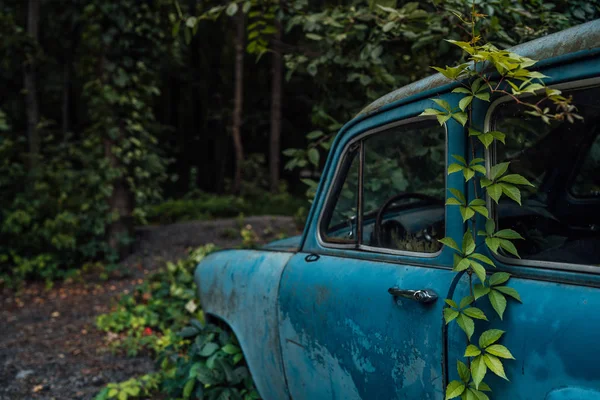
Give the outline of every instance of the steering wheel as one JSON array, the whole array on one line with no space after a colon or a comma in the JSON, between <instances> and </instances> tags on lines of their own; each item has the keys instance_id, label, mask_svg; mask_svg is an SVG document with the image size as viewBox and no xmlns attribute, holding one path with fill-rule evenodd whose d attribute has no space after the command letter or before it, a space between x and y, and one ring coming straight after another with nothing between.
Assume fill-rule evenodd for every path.
<instances>
[{"instance_id":1,"label":"steering wheel","mask_svg":"<svg viewBox=\"0 0 600 400\"><path fill-rule=\"evenodd\" d=\"M376 218L373 233L374 233L375 245L381 247L383 243L383 239L382 234L384 230L388 232L396 231L400 233L405 233L407 230L401 223L395 220L386 221L386 223L382 224L383 217L388 208L394 203L403 199L412 198L422 200L434 204L442 204L444 202L435 197L419 193L407 192L409 193L403 193L397 194L387 199L379 209Z\"/></svg>"}]
</instances>

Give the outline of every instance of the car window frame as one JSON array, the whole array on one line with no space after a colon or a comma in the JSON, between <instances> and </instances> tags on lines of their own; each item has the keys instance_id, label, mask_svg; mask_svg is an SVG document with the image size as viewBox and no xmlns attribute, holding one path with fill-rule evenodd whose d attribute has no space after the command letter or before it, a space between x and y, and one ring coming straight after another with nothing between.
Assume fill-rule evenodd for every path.
<instances>
[{"instance_id":1,"label":"car window frame","mask_svg":"<svg viewBox=\"0 0 600 400\"><path fill-rule=\"evenodd\" d=\"M437 121L436 116L416 116L395 121L363 132L357 135L347 143L341 153L333 175L333 179L327 190L325 199L317 221L317 241L323 248L350 249L374 253L425 258L436 258L442 253L445 246L443 244L438 251L434 253L417 252L370 246L362 244L363 195L363 182L364 146L364 141L367 137L375 135L397 127L427 121ZM327 213L332 211L337 203L337 196L334 196L335 187L344 184L347 172L342 177L343 161L350 150L359 142L359 170L357 220L356 239L355 243L338 243L326 239L324 228ZM440 125L444 132L444 202L448 195L448 152L449 140L447 123ZM447 232L448 210L444 205L444 236Z\"/></svg>"},{"instance_id":2,"label":"car window frame","mask_svg":"<svg viewBox=\"0 0 600 400\"><path fill-rule=\"evenodd\" d=\"M532 267L536 269L567 271L588 273L600 275L600 267L587 264L579 264L530 259L527 260L505 256L499 253L495 254L490 251L491 257L505 264L522 267ZM581 79L548 86L559 90L580 90L591 89L596 87L600 88L600 77L592 77L594 78ZM505 95L491 102L485 113L484 124L484 132L490 132L494 129L493 118L494 112L499 105L513 100L513 96ZM490 173L492 166L496 164L496 143L485 150L485 161L486 172ZM486 202L497 225L498 218L496 205L486 193ZM533 94L528 93L519 97L522 98L532 97L544 92L544 89ZM581 201L586 199L572 197L570 190L566 190L567 195L577 201ZM572 172L570 180L574 177Z\"/></svg>"}]
</instances>

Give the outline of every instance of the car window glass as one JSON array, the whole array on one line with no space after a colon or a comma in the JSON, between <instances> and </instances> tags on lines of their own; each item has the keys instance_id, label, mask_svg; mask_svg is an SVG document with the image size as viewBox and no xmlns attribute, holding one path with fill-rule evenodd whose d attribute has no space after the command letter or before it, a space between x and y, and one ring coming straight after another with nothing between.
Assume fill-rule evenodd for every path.
<instances>
[{"instance_id":1,"label":"car window glass","mask_svg":"<svg viewBox=\"0 0 600 400\"><path fill-rule=\"evenodd\" d=\"M347 242L351 243L356 241L356 228L358 196L358 176L359 166L358 147L356 144L345 156L341 166L341 170L339 175L343 181L338 181L336 186L334 186L334 194L335 204L330 206L331 213L325 217L326 227L324 234L326 240L337 242Z\"/></svg>"},{"instance_id":2,"label":"car window glass","mask_svg":"<svg viewBox=\"0 0 600 400\"><path fill-rule=\"evenodd\" d=\"M535 184L535 188L521 190L523 207L503 197L497 207L498 228L513 228L526 239L515 241L520 256L525 259L582 264L600 265L600 198L597 194L600 173L599 166L598 136L600 123L600 87L586 89L566 91L566 96L573 96L573 103L584 120L566 121L553 121L546 123L539 118L526 114L527 108L513 102L502 103L494 111L492 129L507 133L506 145L497 144L495 162L510 162L509 173L521 174ZM584 202L575 199L572 194L588 197L594 193L594 197Z\"/></svg>"},{"instance_id":3,"label":"car window glass","mask_svg":"<svg viewBox=\"0 0 600 400\"><path fill-rule=\"evenodd\" d=\"M442 238L444 234L444 208L443 204L445 183L445 129L434 120L425 120L418 123L401 125L368 137L364 141L364 152L363 235L363 244L397 250L432 253L437 252L441 247L437 239Z\"/></svg>"},{"instance_id":4,"label":"car window glass","mask_svg":"<svg viewBox=\"0 0 600 400\"><path fill-rule=\"evenodd\" d=\"M582 163L575 176L571 190L573 195L577 197L600 197L600 135L596 134L595 138L586 151L586 155Z\"/></svg>"}]
</instances>

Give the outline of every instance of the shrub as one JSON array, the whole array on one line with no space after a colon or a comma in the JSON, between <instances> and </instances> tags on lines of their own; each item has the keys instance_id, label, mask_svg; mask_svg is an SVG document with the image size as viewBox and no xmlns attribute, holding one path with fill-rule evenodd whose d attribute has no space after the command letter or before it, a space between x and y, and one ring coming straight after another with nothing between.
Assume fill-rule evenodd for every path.
<instances>
[{"instance_id":1,"label":"shrub","mask_svg":"<svg viewBox=\"0 0 600 400\"><path fill-rule=\"evenodd\" d=\"M205 399L227 398L249 400L258 398L248 371L243 362L243 356L234 335L227 329L210 324L203 325L204 316L196 300L193 279L194 267L207 255L216 250L215 245L209 244L190 252L189 258L175 262L169 262L160 270L134 289L133 293L121 297L114 311L97 317L97 327L110 334L110 344L115 350L122 349L132 356L144 350L156 358L159 370L155 373L117 383L110 383L96 396L97 400L146 397L158 391L166 392L170 398Z\"/></svg>"}]
</instances>

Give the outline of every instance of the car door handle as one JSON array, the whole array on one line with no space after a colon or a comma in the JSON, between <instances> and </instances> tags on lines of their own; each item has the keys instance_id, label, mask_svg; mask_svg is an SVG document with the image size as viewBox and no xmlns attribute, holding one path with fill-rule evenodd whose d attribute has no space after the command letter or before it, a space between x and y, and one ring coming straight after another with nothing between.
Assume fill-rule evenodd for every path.
<instances>
[{"instance_id":1,"label":"car door handle","mask_svg":"<svg viewBox=\"0 0 600 400\"><path fill-rule=\"evenodd\" d=\"M432 303L436 301L438 296L432 289L412 290L403 289L396 287L387 289L392 296L399 297L407 298L422 303Z\"/></svg>"}]
</instances>

